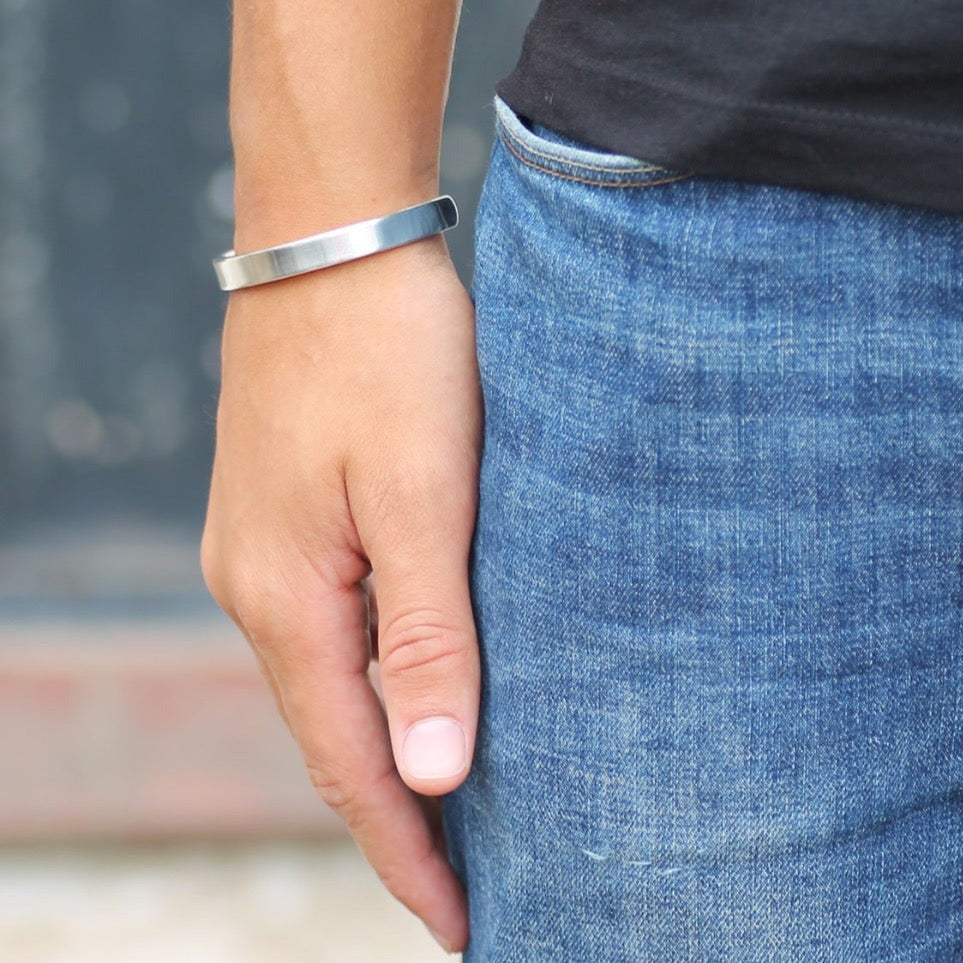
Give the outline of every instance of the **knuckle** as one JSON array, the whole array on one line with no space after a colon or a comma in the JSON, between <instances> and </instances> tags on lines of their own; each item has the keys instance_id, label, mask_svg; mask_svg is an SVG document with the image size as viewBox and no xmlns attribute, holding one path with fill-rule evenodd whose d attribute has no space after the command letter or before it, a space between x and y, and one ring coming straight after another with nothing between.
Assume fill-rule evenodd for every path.
<instances>
[{"instance_id":1,"label":"knuckle","mask_svg":"<svg viewBox=\"0 0 963 963\"><path fill-rule=\"evenodd\" d=\"M255 580L236 572L231 580L233 605L238 621L247 629L258 636L270 605L267 589Z\"/></svg>"},{"instance_id":2,"label":"knuckle","mask_svg":"<svg viewBox=\"0 0 963 963\"><path fill-rule=\"evenodd\" d=\"M208 591L218 606L232 618L236 620L236 613L230 589L230 583L223 562L223 557L219 543L208 527L202 537L200 549L200 565L203 579Z\"/></svg>"},{"instance_id":3,"label":"knuckle","mask_svg":"<svg viewBox=\"0 0 963 963\"><path fill-rule=\"evenodd\" d=\"M237 620L251 640L270 658L293 658L297 652L295 640L303 638L301 628L307 622L308 614L298 598L291 594L284 582L275 581L267 577L239 576L233 581L233 604Z\"/></svg>"},{"instance_id":4,"label":"knuckle","mask_svg":"<svg viewBox=\"0 0 963 963\"><path fill-rule=\"evenodd\" d=\"M229 566L221 567L215 576L217 591L211 589L213 596L218 603L253 641L264 644L274 636L274 624L278 619L280 603L277 591L268 578L256 574L255 567L236 561Z\"/></svg>"},{"instance_id":5,"label":"knuckle","mask_svg":"<svg viewBox=\"0 0 963 963\"><path fill-rule=\"evenodd\" d=\"M445 519L447 528L470 509L472 500L469 493L462 491L465 486L457 484L461 474L449 459L434 456L421 446L420 454L416 454L417 446L413 446L392 460L389 466L373 476L370 496L373 510L382 525L396 526L406 532L415 533L435 526L426 526L426 519Z\"/></svg>"},{"instance_id":6,"label":"knuckle","mask_svg":"<svg viewBox=\"0 0 963 963\"><path fill-rule=\"evenodd\" d=\"M379 624L379 643L381 672L383 676L392 677L406 676L427 669L435 669L457 661L464 654L457 630L438 613L421 610L413 610L394 615L389 622Z\"/></svg>"},{"instance_id":7,"label":"knuckle","mask_svg":"<svg viewBox=\"0 0 963 963\"><path fill-rule=\"evenodd\" d=\"M215 537L210 528L205 528L200 545L200 563L202 574L209 591L215 595L220 586L220 552L216 544Z\"/></svg>"},{"instance_id":8,"label":"knuckle","mask_svg":"<svg viewBox=\"0 0 963 963\"><path fill-rule=\"evenodd\" d=\"M329 760L324 763L308 763L306 767L311 784L317 796L343 820L353 834L364 833L368 830L373 819L384 818L386 808L378 803L387 798L391 782L398 778L393 768L376 773L365 773L354 776L343 766Z\"/></svg>"},{"instance_id":9,"label":"knuckle","mask_svg":"<svg viewBox=\"0 0 963 963\"><path fill-rule=\"evenodd\" d=\"M349 826L355 823L360 812L361 793L347 780L324 767L308 765L307 770L310 781L315 792L322 801L339 815Z\"/></svg>"},{"instance_id":10,"label":"knuckle","mask_svg":"<svg viewBox=\"0 0 963 963\"><path fill-rule=\"evenodd\" d=\"M208 591L220 607L237 623L245 629L256 628L270 604L270 591L263 574L258 578L256 565L252 565L237 550L237 546L224 545L220 539L208 529L201 538L201 570Z\"/></svg>"}]
</instances>

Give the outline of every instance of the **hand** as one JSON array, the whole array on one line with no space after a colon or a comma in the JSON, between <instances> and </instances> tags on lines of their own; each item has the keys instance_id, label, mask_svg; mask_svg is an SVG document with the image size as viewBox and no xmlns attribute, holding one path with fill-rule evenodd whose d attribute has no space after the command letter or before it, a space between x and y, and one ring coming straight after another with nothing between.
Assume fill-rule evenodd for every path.
<instances>
[{"instance_id":1,"label":"hand","mask_svg":"<svg viewBox=\"0 0 963 963\"><path fill-rule=\"evenodd\" d=\"M230 297L225 325L216 455L201 558L209 590L246 636L300 749L317 793L343 817L363 852L393 894L419 915L447 950L463 950L469 934L465 896L446 858L426 799L455 789L467 775L475 741L480 670L468 586L468 554L476 513L481 431L481 401L474 342L474 308L438 237L318 272L234 293ZM371 646L364 578L377 575L378 645L386 715L368 677Z\"/></svg>"}]
</instances>

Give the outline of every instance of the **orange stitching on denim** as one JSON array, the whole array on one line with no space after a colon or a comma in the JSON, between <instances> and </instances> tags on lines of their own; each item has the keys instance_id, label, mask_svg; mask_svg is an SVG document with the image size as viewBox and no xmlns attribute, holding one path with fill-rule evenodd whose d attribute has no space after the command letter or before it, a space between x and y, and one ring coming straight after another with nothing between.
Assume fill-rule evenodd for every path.
<instances>
[{"instance_id":1,"label":"orange stitching on denim","mask_svg":"<svg viewBox=\"0 0 963 963\"><path fill-rule=\"evenodd\" d=\"M532 168L559 178L586 184L597 186L621 188L656 186L683 180L694 176L694 172L684 172L668 177L651 180L637 180L613 183L608 180L584 178L543 166L523 156L510 141L508 137L501 138L509 151L523 163ZM651 167L647 170L658 170L663 168ZM551 158L563 163L565 162L557 158ZM620 171L609 171L616 174ZM571 162L577 166L577 162Z\"/></svg>"},{"instance_id":2,"label":"orange stitching on denim","mask_svg":"<svg viewBox=\"0 0 963 963\"><path fill-rule=\"evenodd\" d=\"M562 163L571 163L581 168L602 172L621 173L656 171L664 168L641 160L629 167L620 167L600 165L596 165L580 161L571 161L558 155L539 150L525 142L505 126L501 127L505 135L512 140L523 150L534 155Z\"/></svg>"}]
</instances>

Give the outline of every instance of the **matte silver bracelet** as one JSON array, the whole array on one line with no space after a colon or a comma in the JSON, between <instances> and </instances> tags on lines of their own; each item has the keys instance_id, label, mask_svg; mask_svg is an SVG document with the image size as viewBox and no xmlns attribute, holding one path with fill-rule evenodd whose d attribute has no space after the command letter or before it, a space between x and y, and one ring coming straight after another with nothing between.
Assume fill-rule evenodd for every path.
<instances>
[{"instance_id":1,"label":"matte silver bracelet","mask_svg":"<svg viewBox=\"0 0 963 963\"><path fill-rule=\"evenodd\" d=\"M310 272L363 257L441 233L457 225L458 213L454 200L448 194L384 216L351 224L270 248L239 255L229 251L216 258L213 263L221 290L230 291L266 283Z\"/></svg>"}]
</instances>

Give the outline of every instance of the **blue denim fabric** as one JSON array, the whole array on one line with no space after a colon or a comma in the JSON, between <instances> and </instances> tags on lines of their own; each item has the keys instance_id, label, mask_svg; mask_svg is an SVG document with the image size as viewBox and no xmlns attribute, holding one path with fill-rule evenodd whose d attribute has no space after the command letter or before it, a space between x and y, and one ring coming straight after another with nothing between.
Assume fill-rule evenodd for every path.
<instances>
[{"instance_id":1,"label":"blue denim fabric","mask_svg":"<svg viewBox=\"0 0 963 963\"><path fill-rule=\"evenodd\" d=\"M496 136L476 224L475 305L485 407L485 441L471 579L483 657L482 716L474 768L465 786L446 800L446 833L471 903L470 963L649 961L963 961L963 217L792 189L703 178L600 152L538 125L527 126L496 97Z\"/></svg>"}]
</instances>

